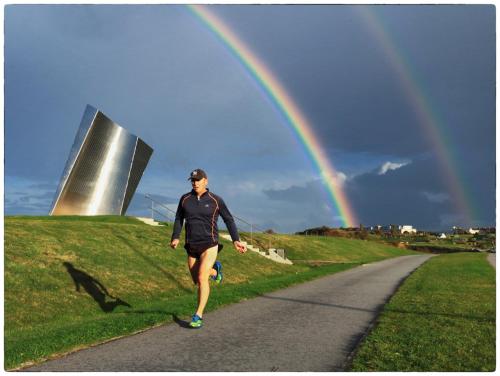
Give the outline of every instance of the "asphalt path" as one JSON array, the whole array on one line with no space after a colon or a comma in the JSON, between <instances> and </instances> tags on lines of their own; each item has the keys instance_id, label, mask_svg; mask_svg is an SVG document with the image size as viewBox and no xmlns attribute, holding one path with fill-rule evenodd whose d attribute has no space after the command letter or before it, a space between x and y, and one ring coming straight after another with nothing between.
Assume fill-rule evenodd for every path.
<instances>
[{"instance_id":1,"label":"asphalt path","mask_svg":"<svg viewBox=\"0 0 500 376\"><path fill-rule=\"evenodd\" d=\"M25 371L242 371L343 371L348 358L372 325L381 309L408 275L433 255L414 255L399 257L361 266L219 309L204 315L204 327L200 329L188 329L186 321L178 319L173 323L73 353L55 360L48 361ZM212 293L217 294L215 285Z\"/></svg>"}]
</instances>

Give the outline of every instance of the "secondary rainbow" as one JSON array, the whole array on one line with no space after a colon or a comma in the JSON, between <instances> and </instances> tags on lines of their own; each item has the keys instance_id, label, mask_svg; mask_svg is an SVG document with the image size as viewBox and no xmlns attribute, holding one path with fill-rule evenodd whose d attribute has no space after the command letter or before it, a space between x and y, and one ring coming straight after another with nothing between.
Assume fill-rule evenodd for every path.
<instances>
[{"instance_id":1,"label":"secondary rainbow","mask_svg":"<svg viewBox=\"0 0 500 376\"><path fill-rule=\"evenodd\" d=\"M285 123L294 133L304 147L309 158L322 177L329 196L338 212L345 227L353 227L358 223L353 210L342 187L342 182L338 180L338 175L313 132L310 124L283 87L271 72L241 40L217 17L204 6L200 5L188 5L187 7L225 44L238 60L257 82L287 121Z\"/></svg>"},{"instance_id":2,"label":"secondary rainbow","mask_svg":"<svg viewBox=\"0 0 500 376\"><path fill-rule=\"evenodd\" d=\"M426 135L436 153L445 182L454 200L458 211L464 215L464 219L471 224L473 223L474 211L472 207L466 199L465 184L460 181L459 170L452 162L458 159L453 156L453 148L447 144L448 137L444 135L444 124L440 120L436 110L432 106L424 92L415 78L409 63L405 59L403 53L397 49L396 45L384 26L381 19L375 12L374 7L356 6L355 8L379 44L398 79L409 102L413 108Z\"/></svg>"}]
</instances>

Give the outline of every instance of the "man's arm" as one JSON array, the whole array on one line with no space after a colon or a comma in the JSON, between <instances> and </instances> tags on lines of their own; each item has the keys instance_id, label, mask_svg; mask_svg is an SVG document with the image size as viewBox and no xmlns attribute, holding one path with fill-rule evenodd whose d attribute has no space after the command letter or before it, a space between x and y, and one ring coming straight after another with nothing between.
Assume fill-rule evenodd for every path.
<instances>
[{"instance_id":1,"label":"man's arm","mask_svg":"<svg viewBox=\"0 0 500 376\"><path fill-rule=\"evenodd\" d=\"M182 205L183 200L184 196L180 198L175 218L174 227L171 239L171 242L177 239L178 240L180 236L182 229L184 221L184 211Z\"/></svg>"},{"instance_id":2,"label":"man's arm","mask_svg":"<svg viewBox=\"0 0 500 376\"><path fill-rule=\"evenodd\" d=\"M219 197L218 203L219 205L219 212L224 221L229 232L233 242L237 241L241 240L240 239L236 225L233 216L232 216L223 200Z\"/></svg>"},{"instance_id":3,"label":"man's arm","mask_svg":"<svg viewBox=\"0 0 500 376\"><path fill-rule=\"evenodd\" d=\"M219 212L224 221L232 239L234 245L237 250L241 253L245 253L247 249L245 245L241 243L237 228L233 217L229 211L223 200L219 197L218 203L219 205Z\"/></svg>"}]
</instances>

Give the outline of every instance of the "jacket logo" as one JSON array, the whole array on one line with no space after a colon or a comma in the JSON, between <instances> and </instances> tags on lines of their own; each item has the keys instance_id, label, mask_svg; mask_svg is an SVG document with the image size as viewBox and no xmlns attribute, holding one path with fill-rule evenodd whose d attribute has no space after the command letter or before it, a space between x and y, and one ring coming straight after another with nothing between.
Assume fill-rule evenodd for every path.
<instances>
[{"instance_id":1,"label":"jacket logo","mask_svg":"<svg viewBox=\"0 0 500 376\"><path fill-rule=\"evenodd\" d=\"M205 207L209 207L209 204L205 204Z\"/></svg>"}]
</instances>

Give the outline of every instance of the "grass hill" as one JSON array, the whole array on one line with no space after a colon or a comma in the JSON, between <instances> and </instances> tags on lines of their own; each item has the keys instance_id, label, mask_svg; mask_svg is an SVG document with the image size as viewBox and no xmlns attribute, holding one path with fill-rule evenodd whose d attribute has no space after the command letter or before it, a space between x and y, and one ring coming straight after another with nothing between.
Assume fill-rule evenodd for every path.
<instances>
[{"instance_id":1,"label":"grass hill","mask_svg":"<svg viewBox=\"0 0 500 376\"><path fill-rule=\"evenodd\" d=\"M4 246L5 368L11 369L66 352L191 315L196 303L195 289L186 267L186 256L181 244L176 251L168 247L172 226L160 227L149 226L133 218L114 216L82 217L17 217L5 217ZM359 264L397 256L415 253L377 243L337 238L319 238L289 235L273 235L272 247L287 249L289 258L296 263L292 266L275 263L252 252L241 255L234 250L231 243L223 240L224 249L218 258L224 263L225 279L222 285L213 287L207 311L270 291L350 268ZM253 234L253 239L263 244L269 241L263 234Z\"/></svg>"}]
</instances>

